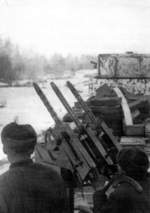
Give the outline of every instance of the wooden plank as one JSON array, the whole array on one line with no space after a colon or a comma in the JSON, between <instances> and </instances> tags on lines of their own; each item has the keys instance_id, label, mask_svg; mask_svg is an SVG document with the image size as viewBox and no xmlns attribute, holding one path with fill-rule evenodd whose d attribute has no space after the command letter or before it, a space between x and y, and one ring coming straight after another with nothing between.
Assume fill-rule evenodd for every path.
<instances>
[{"instance_id":1,"label":"wooden plank","mask_svg":"<svg viewBox=\"0 0 150 213\"><path fill-rule=\"evenodd\" d=\"M105 106L101 107L103 106L90 106L91 110L94 112L98 112L103 114L107 114L111 115L112 114L120 114L118 115L122 116L122 111L121 106L113 107L109 107Z\"/></svg>"},{"instance_id":2,"label":"wooden plank","mask_svg":"<svg viewBox=\"0 0 150 213\"><path fill-rule=\"evenodd\" d=\"M133 125L133 122L131 112L129 106L125 97L121 91L118 87L115 87L114 90L116 93L118 97L122 98L121 104L124 116L124 119L125 125Z\"/></svg>"},{"instance_id":3,"label":"wooden plank","mask_svg":"<svg viewBox=\"0 0 150 213\"><path fill-rule=\"evenodd\" d=\"M145 140L147 140L143 137L121 137L120 141L120 145L123 146L140 146L144 147L146 144Z\"/></svg>"},{"instance_id":4,"label":"wooden plank","mask_svg":"<svg viewBox=\"0 0 150 213\"><path fill-rule=\"evenodd\" d=\"M143 136L144 137L145 132L145 128L144 124L135 124L137 125L125 126L124 131L125 131L125 135L130 136Z\"/></svg>"},{"instance_id":5,"label":"wooden plank","mask_svg":"<svg viewBox=\"0 0 150 213\"><path fill-rule=\"evenodd\" d=\"M145 98L141 98L138 100L134 101L130 103L129 104L130 109L133 110L138 109L146 105L148 105L148 100L145 99Z\"/></svg>"},{"instance_id":6,"label":"wooden plank","mask_svg":"<svg viewBox=\"0 0 150 213\"><path fill-rule=\"evenodd\" d=\"M91 105L98 106L120 106L121 102L121 98L117 97L112 97L114 98L110 97L106 97L100 98L99 99L96 97L92 98L91 99L87 101L87 103L90 107Z\"/></svg>"}]
</instances>

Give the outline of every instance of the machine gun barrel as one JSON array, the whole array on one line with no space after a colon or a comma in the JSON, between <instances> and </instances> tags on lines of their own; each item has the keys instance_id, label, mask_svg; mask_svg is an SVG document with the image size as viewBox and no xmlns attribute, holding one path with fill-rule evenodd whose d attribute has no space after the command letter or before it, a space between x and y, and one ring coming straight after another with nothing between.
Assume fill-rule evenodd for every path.
<instances>
[{"instance_id":1,"label":"machine gun barrel","mask_svg":"<svg viewBox=\"0 0 150 213\"><path fill-rule=\"evenodd\" d=\"M60 124L61 122L59 118L54 110L52 106L47 99L47 98L40 88L37 83L34 82L33 85L35 90L41 99L48 111L55 122L56 124Z\"/></svg>"},{"instance_id":2,"label":"machine gun barrel","mask_svg":"<svg viewBox=\"0 0 150 213\"><path fill-rule=\"evenodd\" d=\"M81 106L84 110L84 112L85 110L87 114L91 121L95 123L97 122L96 119L91 110L83 100L80 95L75 88L71 82L67 81L67 85L68 87L76 98Z\"/></svg>"},{"instance_id":3,"label":"machine gun barrel","mask_svg":"<svg viewBox=\"0 0 150 213\"><path fill-rule=\"evenodd\" d=\"M107 165L113 165L113 161L112 160L108 155L102 144L101 144L99 140L95 134L90 127L85 128L85 126L80 122L65 98L64 97L61 92L58 88L54 82L51 82L51 86L54 91L59 99L66 109L75 123L77 127L79 130L82 129L84 130L84 132L88 138L89 142L87 143L91 144L92 147L95 147L99 154L98 153L97 157L101 156L104 161ZM93 152L94 156L96 152L93 151L94 153Z\"/></svg>"},{"instance_id":4,"label":"machine gun barrel","mask_svg":"<svg viewBox=\"0 0 150 213\"><path fill-rule=\"evenodd\" d=\"M67 86L71 91L84 111L89 118L92 124L96 124L94 125L97 126L97 121L93 113L86 103L82 98L71 82L67 81ZM105 138L106 136L108 140L107 141L111 142L114 147L115 148L116 148L118 152L121 148L120 145L116 140L116 139L112 133L109 129L109 128L106 123L102 120L101 119L100 125L101 129L105 135Z\"/></svg>"}]
</instances>

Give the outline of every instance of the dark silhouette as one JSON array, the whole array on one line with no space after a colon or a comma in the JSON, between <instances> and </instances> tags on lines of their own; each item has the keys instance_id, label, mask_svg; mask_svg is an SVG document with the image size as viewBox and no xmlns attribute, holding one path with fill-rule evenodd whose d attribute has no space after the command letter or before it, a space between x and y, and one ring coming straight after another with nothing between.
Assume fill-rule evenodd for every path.
<instances>
[{"instance_id":1,"label":"dark silhouette","mask_svg":"<svg viewBox=\"0 0 150 213\"><path fill-rule=\"evenodd\" d=\"M94 213L131 213L146 213L150 212L150 204L149 200L150 196L150 180L149 175L147 171L149 166L148 156L142 151L136 148L127 148L129 149L124 149L119 153L118 158L117 157L120 173L121 174L116 176L107 190L104 189L96 191L93 197L94 203Z\"/></svg>"},{"instance_id":2,"label":"dark silhouette","mask_svg":"<svg viewBox=\"0 0 150 213\"><path fill-rule=\"evenodd\" d=\"M36 134L32 126L28 125L19 125L15 123L10 123L3 128L1 135L3 145L3 149L6 154L11 165L8 171L0 176L0 212L7 213L42 213L40 212L49 213L60 213L67 212L67 200L66 189L63 181L59 174L51 168L48 168L42 165L33 162L30 156L33 152L36 141Z\"/></svg>"}]
</instances>

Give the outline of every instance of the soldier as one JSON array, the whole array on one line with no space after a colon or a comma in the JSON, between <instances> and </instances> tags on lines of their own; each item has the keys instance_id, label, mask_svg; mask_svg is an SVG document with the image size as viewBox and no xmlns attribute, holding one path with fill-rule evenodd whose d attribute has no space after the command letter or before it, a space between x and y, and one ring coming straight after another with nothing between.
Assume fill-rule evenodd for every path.
<instances>
[{"instance_id":1,"label":"soldier","mask_svg":"<svg viewBox=\"0 0 150 213\"><path fill-rule=\"evenodd\" d=\"M7 213L35 213L33 212L39 213L43 212L44 213L60 213L67 212L67 206L66 189L62 180L58 173L51 168L48 168L42 165L33 162L31 158L31 154L33 153L37 138L35 131L31 125L19 125L15 123L10 123L3 128L1 135L2 142L3 146L3 150L6 154L10 163L10 167L8 171L0 176L0 212Z\"/></svg>"},{"instance_id":2,"label":"soldier","mask_svg":"<svg viewBox=\"0 0 150 213\"><path fill-rule=\"evenodd\" d=\"M117 158L119 167L120 175L113 179L112 184L108 187L104 187L104 189L96 191L93 197L94 205L94 213L146 213L150 212L150 180L148 172L149 163L147 155L139 149L135 148L127 148L121 150Z\"/></svg>"}]
</instances>

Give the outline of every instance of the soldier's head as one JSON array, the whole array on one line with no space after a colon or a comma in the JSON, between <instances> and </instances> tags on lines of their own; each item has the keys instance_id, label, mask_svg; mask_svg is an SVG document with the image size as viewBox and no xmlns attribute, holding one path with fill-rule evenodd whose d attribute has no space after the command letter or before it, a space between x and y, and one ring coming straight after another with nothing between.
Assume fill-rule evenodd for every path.
<instances>
[{"instance_id":1,"label":"soldier's head","mask_svg":"<svg viewBox=\"0 0 150 213\"><path fill-rule=\"evenodd\" d=\"M146 175L148 170L149 164L148 156L146 154L143 150L136 148L123 148L119 153L117 157L117 161L122 170L129 176L133 178L138 180L143 179Z\"/></svg>"},{"instance_id":2,"label":"soldier's head","mask_svg":"<svg viewBox=\"0 0 150 213\"><path fill-rule=\"evenodd\" d=\"M9 155L20 156L30 156L33 152L34 148L36 144L37 138L36 133L32 126L30 125L20 125L16 123L13 122L5 126L2 130L1 135L1 139L3 146L3 151L8 155L8 159L9 159Z\"/></svg>"}]
</instances>

